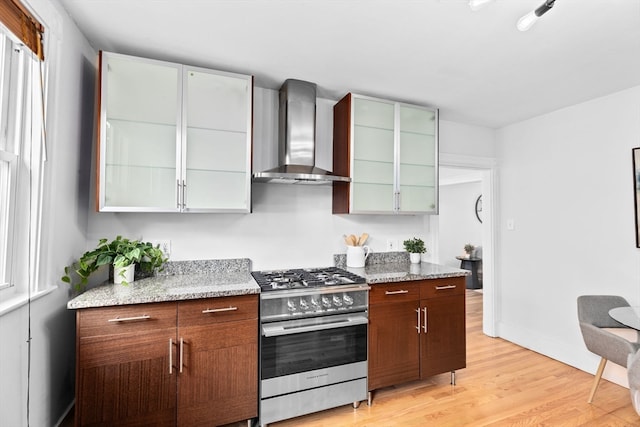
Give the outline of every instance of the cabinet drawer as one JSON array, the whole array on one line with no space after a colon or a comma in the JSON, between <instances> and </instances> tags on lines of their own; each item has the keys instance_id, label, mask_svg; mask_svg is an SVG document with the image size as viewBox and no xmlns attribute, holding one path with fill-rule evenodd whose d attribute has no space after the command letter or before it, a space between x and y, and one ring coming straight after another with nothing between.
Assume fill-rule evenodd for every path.
<instances>
[{"instance_id":1,"label":"cabinet drawer","mask_svg":"<svg viewBox=\"0 0 640 427\"><path fill-rule=\"evenodd\" d=\"M381 284L372 284L369 293L369 300L370 304L407 301L414 300L418 300L420 297L420 291L419 282L393 282L395 283Z\"/></svg>"},{"instance_id":2,"label":"cabinet drawer","mask_svg":"<svg viewBox=\"0 0 640 427\"><path fill-rule=\"evenodd\" d=\"M175 328L176 322L176 302L169 303L156 303L82 309L77 311L77 326L79 336L83 337L142 332L158 329Z\"/></svg>"},{"instance_id":3,"label":"cabinet drawer","mask_svg":"<svg viewBox=\"0 0 640 427\"><path fill-rule=\"evenodd\" d=\"M244 295L242 296L224 297L184 301L180 301L178 305L178 326L182 327L187 326L196 326L248 319L257 319L258 315L258 295Z\"/></svg>"},{"instance_id":4,"label":"cabinet drawer","mask_svg":"<svg viewBox=\"0 0 640 427\"><path fill-rule=\"evenodd\" d=\"M441 296L458 295L463 295L465 290L465 276L457 277L438 279L433 279L421 281L420 294L421 298L429 298Z\"/></svg>"}]
</instances>

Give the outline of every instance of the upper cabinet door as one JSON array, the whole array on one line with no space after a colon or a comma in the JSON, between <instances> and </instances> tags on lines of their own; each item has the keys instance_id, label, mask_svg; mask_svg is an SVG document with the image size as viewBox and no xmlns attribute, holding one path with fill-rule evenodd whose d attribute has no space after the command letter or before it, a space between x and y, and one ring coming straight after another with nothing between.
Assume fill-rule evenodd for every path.
<instances>
[{"instance_id":1,"label":"upper cabinet door","mask_svg":"<svg viewBox=\"0 0 640 427\"><path fill-rule=\"evenodd\" d=\"M399 136L398 189L399 193L398 208L401 212L430 213L436 213L437 189L437 111L403 104L399 104Z\"/></svg>"},{"instance_id":2,"label":"upper cabinet door","mask_svg":"<svg viewBox=\"0 0 640 427\"><path fill-rule=\"evenodd\" d=\"M181 70L180 65L102 52L101 57L99 164L98 202L100 211L178 211L177 160L180 124Z\"/></svg>"},{"instance_id":3,"label":"upper cabinet door","mask_svg":"<svg viewBox=\"0 0 640 427\"><path fill-rule=\"evenodd\" d=\"M437 213L437 194L438 112L434 109L352 94L348 94L334 106L334 172L352 177L352 183L333 183L333 213L370 213L374 214L395 213L420 214Z\"/></svg>"},{"instance_id":4,"label":"upper cabinet door","mask_svg":"<svg viewBox=\"0 0 640 427\"><path fill-rule=\"evenodd\" d=\"M251 169L252 77L190 67L185 68L184 113L183 178L184 184L184 209L189 211L208 210L212 209L229 211L248 212L250 207Z\"/></svg>"},{"instance_id":5,"label":"upper cabinet door","mask_svg":"<svg viewBox=\"0 0 640 427\"><path fill-rule=\"evenodd\" d=\"M353 212L365 212L363 211L390 213L394 211L395 175L395 116L393 103L359 98L355 98L353 104L353 155L351 160L352 196L351 203Z\"/></svg>"},{"instance_id":6,"label":"upper cabinet door","mask_svg":"<svg viewBox=\"0 0 640 427\"><path fill-rule=\"evenodd\" d=\"M250 212L251 145L252 141L252 77L111 53L101 52L101 115L100 122L98 207L100 211L180 212Z\"/></svg>"}]
</instances>

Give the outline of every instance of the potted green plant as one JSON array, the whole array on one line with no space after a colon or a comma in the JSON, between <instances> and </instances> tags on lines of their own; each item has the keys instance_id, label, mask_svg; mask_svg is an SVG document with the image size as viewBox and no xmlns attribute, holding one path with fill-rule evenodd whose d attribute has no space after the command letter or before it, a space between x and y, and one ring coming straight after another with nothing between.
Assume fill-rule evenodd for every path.
<instances>
[{"instance_id":1,"label":"potted green plant","mask_svg":"<svg viewBox=\"0 0 640 427\"><path fill-rule=\"evenodd\" d=\"M420 263L421 259L421 254L427 252L423 240L419 238L413 238L403 241L404 248L410 253L410 259L412 263Z\"/></svg>"},{"instance_id":2,"label":"potted green plant","mask_svg":"<svg viewBox=\"0 0 640 427\"><path fill-rule=\"evenodd\" d=\"M158 245L154 247L151 243L128 239L118 235L114 240L100 239L96 248L86 252L73 265L65 267L65 275L60 279L66 283L72 285L71 271L75 271L81 281L75 285L76 290L81 291L86 287L90 275L104 265L112 265L114 269L114 283L119 283L127 285L134 280L134 273L135 265L138 265L141 271L150 274L157 270L161 271L168 260Z\"/></svg>"},{"instance_id":3,"label":"potted green plant","mask_svg":"<svg viewBox=\"0 0 640 427\"><path fill-rule=\"evenodd\" d=\"M468 258L470 258L475 248L475 246L470 243L466 243L464 247L464 250Z\"/></svg>"}]
</instances>

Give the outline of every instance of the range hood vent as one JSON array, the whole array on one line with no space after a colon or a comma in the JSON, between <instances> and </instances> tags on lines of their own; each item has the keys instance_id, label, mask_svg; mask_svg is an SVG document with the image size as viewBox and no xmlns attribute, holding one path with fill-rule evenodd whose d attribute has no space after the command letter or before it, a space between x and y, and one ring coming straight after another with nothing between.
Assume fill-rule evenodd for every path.
<instances>
[{"instance_id":1,"label":"range hood vent","mask_svg":"<svg viewBox=\"0 0 640 427\"><path fill-rule=\"evenodd\" d=\"M344 182L350 182L351 178L334 175L330 172L315 166L316 95L316 84L293 79L287 79L280 89L279 102L279 166L275 168L253 174L253 181L294 184L330 184L335 181Z\"/></svg>"}]
</instances>

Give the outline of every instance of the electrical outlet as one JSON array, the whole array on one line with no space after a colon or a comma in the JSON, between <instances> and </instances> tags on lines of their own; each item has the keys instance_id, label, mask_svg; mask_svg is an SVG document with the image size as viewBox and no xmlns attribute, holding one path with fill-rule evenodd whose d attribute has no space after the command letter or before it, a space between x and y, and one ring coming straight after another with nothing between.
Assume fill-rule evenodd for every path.
<instances>
[{"instance_id":1,"label":"electrical outlet","mask_svg":"<svg viewBox=\"0 0 640 427\"><path fill-rule=\"evenodd\" d=\"M156 239L154 240L150 240L150 241L154 247L158 246L160 250L164 253L165 257L169 258L170 257L171 249L171 241L169 240L164 240Z\"/></svg>"},{"instance_id":2,"label":"electrical outlet","mask_svg":"<svg viewBox=\"0 0 640 427\"><path fill-rule=\"evenodd\" d=\"M386 248L388 252L394 252L399 250L398 247L398 240L396 239L387 239L387 248Z\"/></svg>"}]
</instances>

